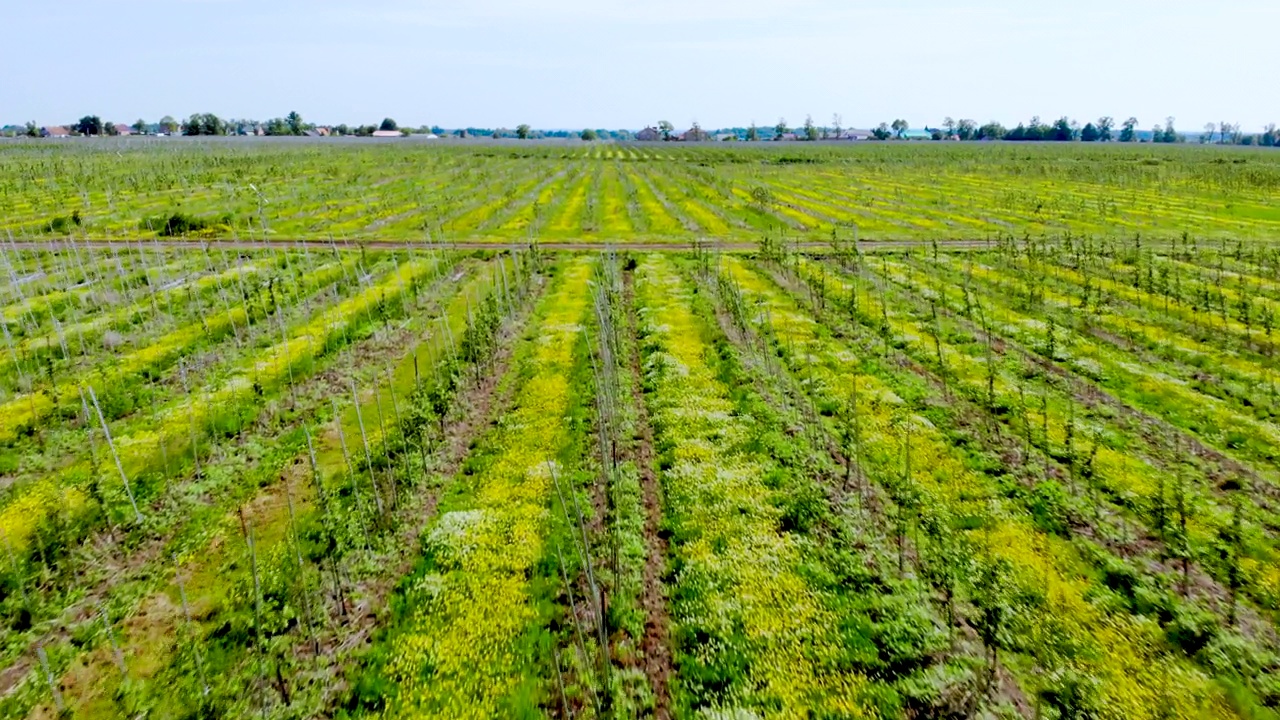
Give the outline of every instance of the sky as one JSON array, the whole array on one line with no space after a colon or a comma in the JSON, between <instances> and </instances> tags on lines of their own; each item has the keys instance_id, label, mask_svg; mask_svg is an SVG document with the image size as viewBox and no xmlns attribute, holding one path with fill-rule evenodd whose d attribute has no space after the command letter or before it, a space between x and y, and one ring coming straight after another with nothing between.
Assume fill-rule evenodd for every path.
<instances>
[{"instance_id":1,"label":"sky","mask_svg":"<svg viewBox=\"0 0 1280 720\"><path fill-rule=\"evenodd\" d=\"M541 0L392 0L357 2L330 0L61 0L55 3L13 2L0 15L0 123L65 124L89 113L123 123L203 112L263 120L297 110L309 122L361 124L392 117L404 125L636 129L665 119L682 128L696 121L706 128L803 122L807 114L824 126L840 113L845 127L867 127L902 117L913 127L940 124L946 116L1014 125L1037 115L1048 122L1064 115L1083 123L1101 116L1137 117L1144 129L1173 116L1182 132L1198 132L1206 122L1229 121L1251 131L1280 120L1280 94L1274 89L1280 64L1280 1L1224 0L1218 3L1077 0L1067 3L994 0L865 2L861 0Z\"/></svg>"}]
</instances>

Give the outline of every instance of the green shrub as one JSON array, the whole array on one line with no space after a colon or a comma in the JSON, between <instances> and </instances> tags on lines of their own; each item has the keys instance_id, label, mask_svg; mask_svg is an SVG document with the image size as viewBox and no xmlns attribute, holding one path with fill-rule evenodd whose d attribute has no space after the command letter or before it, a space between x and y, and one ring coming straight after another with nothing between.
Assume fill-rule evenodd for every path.
<instances>
[{"instance_id":1,"label":"green shrub","mask_svg":"<svg viewBox=\"0 0 1280 720\"><path fill-rule=\"evenodd\" d=\"M1097 679L1071 668L1063 668L1054 672L1048 677L1044 687L1039 694L1040 698L1051 717L1063 720L1090 720L1100 717L1101 706L1099 683Z\"/></svg>"},{"instance_id":2,"label":"green shrub","mask_svg":"<svg viewBox=\"0 0 1280 720\"><path fill-rule=\"evenodd\" d=\"M1139 573L1132 565L1125 561L1114 557L1108 557L1104 562L1102 570L1102 580L1105 586L1132 603L1135 597L1135 593L1142 581Z\"/></svg>"},{"instance_id":3,"label":"green shrub","mask_svg":"<svg viewBox=\"0 0 1280 720\"><path fill-rule=\"evenodd\" d=\"M229 228L234 222L233 215L227 214L211 219L188 215L180 211L176 211L167 216L158 216L149 218L142 223L142 229L146 229L156 232L159 237L182 237L187 236L216 234Z\"/></svg>"},{"instance_id":4,"label":"green shrub","mask_svg":"<svg viewBox=\"0 0 1280 720\"><path fill-rule=\"evenodd\" d=\"M936 665L896 683L895 686L901 694L910 717L935 718L942 720L962 720L973 717L980 702L983 698L985 669L976 667L971 662L967 665L960 664L962 661Z\"/></svg>"},{"instance_id":5,"label":"green shrub","mask_svg":"<svg viewBox=\"0 0 1280 720\"><path fill-rule=\"evenodd\" d=\"M1070 535L1067 521L1071 514L1069 509L1070 498L1061 485L1055 480L1044 480L1035 486L1028 500L1028 506L1037 528L1045 532L1064 537Z\"/></svg>"},{"instance_id":6,"label":"green shrub","mask_svg":"<svg viewBox=\"0 0 1280 720\"><path fill-rule=\"evenodd\" d=\"M785 532L807 533L824 522L829 514L829 506L828 499L822 490L815 483L799 482L775 494L775 504L781 509L780 529Z\"/></svg>"},{"instance_id":7,"label":"green shrub","mask_svg":"<svg viewBox=\"0 0 1280 720\"><path fill-rule=\"evenodd\" d=\"M1197 659L1214 671L1216 675L1229 676L1254 677L1265 671L1280 668L1280 658L1269 652L1261 650L1253 641L1233 630L1228 632L1218 632L1197 652Z\"/></svg>"},{"instance_id":8,"label":"green shrub","mask_svg":"<svg viewBox=\"0 0 1280 720\"><path fill-rule=\"evenodd\" d=\"M82 218L78 210L74 210L69 216L59 216L54 218L47 223L44 228L44 232L58 234L69 234L72 229L82 226L83 222Z\"/></svg>"},{"instance_id":9,"label":"green shrub","mask_svg":"<svg viewBox=\"0 0 1280 720\"><path fill-rule=\"evenodd\" d=\"M870 637L880 651L875 666L864 669L874 677L894 677L908 674L927 667L935 656L946 648L948 641L947 634L927 607L903 595L891 595L883 598L870 612L872 623Z\"/></svg>"},{"instance_id":10,"label":"green shrub","mask_svg":"<svg viewBox=\"0 0 1280 720\"><path fill-rule=\"evenodd\" d=\"M1175 609L1173 619L1165 627L1166 637L1170 644L1181 649L1189 655L1195 655L1213 641L1220 629L1216 616L1209 612L1186 605L1181 605Z\"/></svg>"}]
</instances>

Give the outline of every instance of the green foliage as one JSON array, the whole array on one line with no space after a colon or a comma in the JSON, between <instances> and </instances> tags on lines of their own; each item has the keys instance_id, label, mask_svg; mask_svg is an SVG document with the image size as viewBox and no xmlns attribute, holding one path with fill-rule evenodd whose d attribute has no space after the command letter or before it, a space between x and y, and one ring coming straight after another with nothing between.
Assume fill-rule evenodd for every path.
<instances>
[{"instance_id":1,"label":"green foliage","mask_svg":"<svg viewBox=\"0 0 1280 720\"><path fill-rule=\"evenodd\" d=\"M188 136L219 136L227 134L227 124L223 119L211 113L198 113L192 115L180 125L182 134Z\"/></svg>"},{"instance_id":2,"label":"green foliage","mask_svg":"<svg viewBox=\"0 0 1280 720\"><path fill-rule=\"evenodd\" d=\"M1130 117L1122 124L1122 129L1119 138L1119 142L1133 142L1137 141L1136 128L1138 122L1136 118Z\"/></svg>"},{"instance_id":3,"label":"green foliage","mask_svg":"<svg viewBox=\"0 0 1280 720\"><path fill-rule=\"evenodd\" d=\"M815 141L819 139L820 133L815 125L811 116L807 116L803 127L804 135L804 139L808 141Z\"/></svg>"},{"instance_id":4,"label":"green foliage","mask_svg":"<svg viewBox=\"0 0 1280 720\"><path fill-rule=\"evenodd\" d=\"M44 232L62 235L68 234L83 225L83 219L79 210L73 210L69 216L58 216L49 221L45 227Z\"/></svg>"},{"instance_id":5,"label":"green foliage","mask_svg":"<svg viewBox=\"0 0 1280 720\"><path fill-rule=\"evenodd\" d=\"M1099 684L1096 679L1069 667L1056 670L1048 677L1039 695L1051 717L1063 720L1093 720L1101 717L1105 707L1102 701Z\"/></svg>"},{"instance_id":6,"label":"green foliage","mask_svg":"<svg viewBox=\"0 0 1280 720\"><path fill-rule=\"evenodd\" d=\"M1069 524L1073 515L1071 499L1066 490L1056 480L1044 480L1036 485L1029 496L1028 507L1036 524L1042 531L1064 537L1069 536Z\"/></svg>"},{"instance_id":7,"label":"green foliage","mask_svg":"<svg viewBox=\"0 0 1280 720\"><path fill-rule=\"evenodd\" d=\"M95 115L82 117L73 127L74 131L82 135L89 136L96 136L105 134L105 127L101 118Z\"/></svg>"},{"instance_id":8,"label":"green foliage","mask_svg":"<svg viewBox=\"0 0 1280 720\"><path fill-rule=\"evenodd\" d=\"M1212 613L1187 604L1179 604L1174 612L1172 619L1165 625L1165 633L1169 642L1187 654L1194 656L1216 639L1220 631L1218 617Z\"/></svg>"},{"instance_id":9,"label":"green foliage","mask_svg":"<svg viewBox=\"0 0 1280 720\"><path fill-rule=\"evenodd\" d=\"M210 219L186 214L180 211L176 211L168 215L149 218L141 223L142 228L153 231L160 237L182 237L208 235L220 232L233 225L235 219L229 214L214 219Z\"/></svg>"}]
</instances>

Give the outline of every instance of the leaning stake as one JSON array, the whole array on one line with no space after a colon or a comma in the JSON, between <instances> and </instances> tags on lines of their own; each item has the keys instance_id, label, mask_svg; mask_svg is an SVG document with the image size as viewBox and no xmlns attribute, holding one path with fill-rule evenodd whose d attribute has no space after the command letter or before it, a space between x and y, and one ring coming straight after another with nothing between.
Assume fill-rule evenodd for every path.
<instances>
[{"instance_id":1,"label":"leaning stake","mask_svg":"<svg viewBox=\"0 0 1280 720\"><path fill-rule=\"evenodd\" d=\"M121 462L94 391L93 387L89 385L88 390L103 432L113 456L115 463L122 478L125 489L133 510L138 524L142 524L143 520L138 507L127 476Z\"/></svg>"},{"instance_id":2,"label":"leaning stake","mask_svg":"<svg viewBox=\"0 0 1280 720\"><path fill-rule=\"evenodd\" d=\"M59 715L65 713L65 708L62 696L58 688L51 670L47 656L43 646L37 645L37 653L56 707Z\"/></svg>"}]
</instances>

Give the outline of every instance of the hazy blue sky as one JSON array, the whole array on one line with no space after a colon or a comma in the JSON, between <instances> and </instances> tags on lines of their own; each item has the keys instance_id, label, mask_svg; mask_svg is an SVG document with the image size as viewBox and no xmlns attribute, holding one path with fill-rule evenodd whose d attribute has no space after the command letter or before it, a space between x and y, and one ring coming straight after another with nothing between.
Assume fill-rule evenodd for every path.
<instances>
[{"instance_id":1,"label":"hazy blue sky","mask_svg":"<svg viewBox=\"0 0 1280 720\"><path fill-rule=\"evenodd\" d=\"M93 113L118 122L208 111L227 117L266 119L295 109L314 122L375 122L388 115L405 124L635 128L667 118L679 127L696 120L706 127L775 122L780 115L797 126L807 113L823 125L838 111L847 126L863 127L902 116L918 127L951 116L1016 123L1037 114L1048 121L1064 114L1084 122L1102 115L1137 116L1143 129L1174 115L1180 131L1197 131L1206 121L1240 122L1248 131L1279 120L1280 1L1238 0L1195 4L1173 0L1079 0L1054 5L1030 0L905 0L870 3L859 0L632 0L486 0L351 2L303 0L61 0L55 3L11 2L0 14L0 124L30 120L49 125Z\"/></svg>"}]
</instances>

